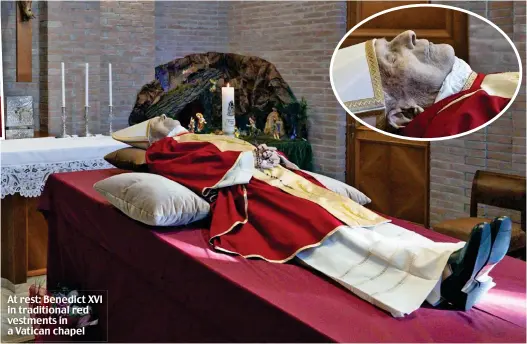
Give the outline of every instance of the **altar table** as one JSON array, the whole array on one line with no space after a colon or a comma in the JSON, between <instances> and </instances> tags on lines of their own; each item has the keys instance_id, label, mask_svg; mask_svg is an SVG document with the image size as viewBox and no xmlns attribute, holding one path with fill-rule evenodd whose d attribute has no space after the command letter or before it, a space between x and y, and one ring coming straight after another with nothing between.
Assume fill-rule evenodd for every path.
<instances>
[{"instance_id":1,"label":"altar table","mask_svg":"<svg viewBox=\"0 0 527 344\"><path fill-rule=\"evenodd\" d=\"M93 137L74 137L61 139L50 137L0 141L1 191L1 208L2 222L1 239L2 259L1 276L14 284L25 283L28 276L42 275L46 273L47 249L47 225L43 217L37 210L38 200L47 179L52 173L104 169L114 167L103 159L106 154L129 145L114 140L109 136L98 135Z\"/></svg>"}]
</instances>

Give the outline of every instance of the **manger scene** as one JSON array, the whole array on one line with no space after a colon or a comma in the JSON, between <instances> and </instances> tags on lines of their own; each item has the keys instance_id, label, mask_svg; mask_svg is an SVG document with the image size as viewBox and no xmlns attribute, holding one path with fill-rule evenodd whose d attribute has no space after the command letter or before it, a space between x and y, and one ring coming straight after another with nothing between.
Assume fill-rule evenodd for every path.
<instances>
[{"instance_id":1,"label":"manger scene","mask_svg":"<svg viewBox=\"0 0 527 344\"><path fill-rule=\"evenodd\" d=\"M307 117L308 106L304 98L298 99L273 64L259 57L227 53L208 52L199 54L192 54L155 67L155 80L143 86L137 96L136 102L129 117L129 125L134 125L164 114L168 117L177 120L191 132L198 133L232 134L223 132L224 128L222 121L222 90L233 88L233 100L225 111L234 113L234 136L250 142L256 145L264 143L276 147L302 168L311 169L312 161L311 147L308 142Z\"/></svg>"}]
</instances>

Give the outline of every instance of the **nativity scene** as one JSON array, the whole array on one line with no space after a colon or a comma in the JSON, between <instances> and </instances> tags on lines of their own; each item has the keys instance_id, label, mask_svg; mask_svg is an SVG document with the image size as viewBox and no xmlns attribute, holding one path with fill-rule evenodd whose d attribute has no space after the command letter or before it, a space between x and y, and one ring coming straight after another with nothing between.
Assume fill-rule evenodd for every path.
<instances>
[{"instance_id":1,"label":"nativity scene","mask_svg":"<svg viewBox=\"0 0 527 344\"><path fill-rule=\"evenodd\" d=\"M27 130L26 138L3 137L0 147L2 186L2 342L521 342L526 342L525 214L526 210L525 154L517 134L493 126L475 139L437 146L389 136L361 126L340 107L339 100L361 120L400 136L426 138L462 131L489 120L509 103L515 74L475 74L456 45L433 44L416 29L383 38L379 33L394 32L419 16L405 16L404 23L391 21L359 31L360 40L340 49L342 60L329 58L336 42L366 13L373 13L394 3L346 2L283 2L278 10L275 3L177 2L33 2L1 3L3 102L8 104L6 131ZM470 14L436 6L433 17L424 6L420 17L447 18L446 22L430 20L424 34L444 32L446 23L457 23L451 36L468 38L469 30L458 30ZM45 63L30 65L32 55ZM345 87L336 97L332 86ZM498 135L500 154L493 151Z\"/></svg>"}]
</instances>

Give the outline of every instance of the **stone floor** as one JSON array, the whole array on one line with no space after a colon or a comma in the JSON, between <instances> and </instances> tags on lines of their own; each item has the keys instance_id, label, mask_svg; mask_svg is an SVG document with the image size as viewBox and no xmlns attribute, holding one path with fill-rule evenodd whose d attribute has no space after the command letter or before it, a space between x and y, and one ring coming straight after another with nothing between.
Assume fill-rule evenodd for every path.
<instances>
[{"instance_id":1,"label":"stone floor","mask_svg":"<svg viewBox=\"0 0 527 344\"><path fill-rule=\"evenodd\" d=\"M18 325L10 324L8 319L13 318L19 318L27 316L18 312L18 306L27 306L26 304L18 303L9 303L9 296L13 296L22 297L29 296L29 287L34 283L43 285L45 288L46 276L36 276L28 279L27 283L16 285L14 285L8 281L2 278L1 283L1 338L0 342L5 343L13 343L30 342L34 340L33 336L21 335L17 335L14 329L16 327L25 327L29 325ZM7 307L11 307L14 311L10 315ZM8 334L11 328L15 334Z\"/></svg>"}]
</instances>

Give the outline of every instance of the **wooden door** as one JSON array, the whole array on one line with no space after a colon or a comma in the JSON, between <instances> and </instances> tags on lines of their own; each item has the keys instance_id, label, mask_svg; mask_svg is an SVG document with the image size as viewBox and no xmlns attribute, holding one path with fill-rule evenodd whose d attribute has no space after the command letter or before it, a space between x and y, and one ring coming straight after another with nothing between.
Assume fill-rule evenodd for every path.
<instances>
[{"instance_id":1,"label":"wooden door","mask_svg":"<svg viewBox=\"0 0 527 344\"><path fill-rule=\"evenodd\" d=\"M408 30L414 30L418 38L425 38L435 43L446 43L453 46L457 56L463 59L468 63L468 14L444 8L430 7L425 8L419 7L390 12L379 16L365 23L351 34L342 45L343 47L363 42L375 38L385 38L390 40L402 32ZM399 6L411 4L430 3L427 1L347 1L347 24L348 30L364 19L383 10Z\"/></svg>"},{"instance_id":2,"label":"wooden door","mask_svg":"<svg viewBox=\"0 0 527 344\"><path fill-rule=\"evenodd\" d=\"M368 196L372 201L367 208L392 216L419 224L428 227L429 223L429 143L394 138L360 126L355 129L354 146L354 157L356 169L354 175L354 185Z\"/></svg>"},{"instance_id":3,"label":"wooden door","mask_svg":"<svg viewBox=\"0 0 527 344\"><path fill-rule=\"evenodd\" d=\"M370 197L372 201L368 208L385 214L427 226L429 225L429 180L430 176L429 155L429 143L398 139L372 131L356 122L352 116L347 117L347 158L346 179L347 183L353 185ZM371 20L356 30L347 38L342 47L381 37L391 39L403 31L410 29L415 31L419 38L425 38L437 43L448 43L455 47L456 55L468 61L468 18L465 13L439 8L412 8L388 13ZM387 9L408 4L428 3L428 1L348 1L348 15L347 26L348 30L364 19L374 14Z\"/></svg>"}]
</instances>

